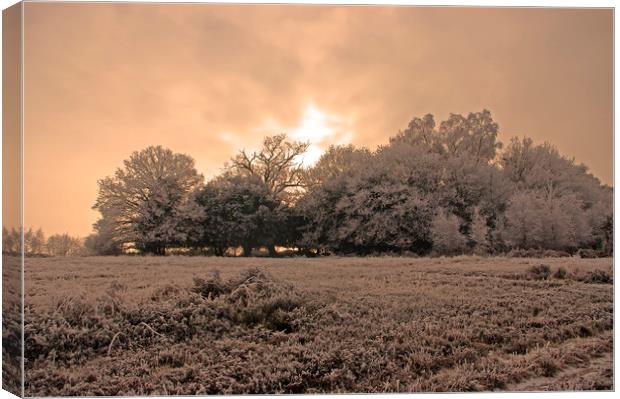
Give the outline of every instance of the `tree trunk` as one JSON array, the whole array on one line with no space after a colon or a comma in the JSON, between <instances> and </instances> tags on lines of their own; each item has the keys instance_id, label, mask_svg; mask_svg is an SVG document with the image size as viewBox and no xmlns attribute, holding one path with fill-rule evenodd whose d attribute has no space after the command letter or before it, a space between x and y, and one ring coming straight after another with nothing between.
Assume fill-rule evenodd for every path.
<instances>
[{"instance_id":1,"label":"tree trunk","mask_svg":"<svg viewBox=\"0 0 620 399\"><path fill-rule=\"evenodd\" d=\"M248 245L244 245L243 248L243 256L246 257L250 257L252 252L252 247Z\"/></svg>"},{"instance_id":2,"label":"tree trunk","mask_svg":"<svg viewBox=\"0 0 620 399\"><path fill-rule=\"evenodd\" d=\"M277 257L278 255L278 254L275 248L275 245L272 244L267 246L268 252L270 257Z\"/></svg>"}]
</instances>

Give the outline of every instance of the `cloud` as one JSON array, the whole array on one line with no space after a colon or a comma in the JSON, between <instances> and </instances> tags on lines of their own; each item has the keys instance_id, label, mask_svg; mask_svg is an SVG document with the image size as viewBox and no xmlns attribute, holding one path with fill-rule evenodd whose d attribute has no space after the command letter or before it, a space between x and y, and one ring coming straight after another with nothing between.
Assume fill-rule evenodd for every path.
<instances>
[{"instance_id":1,"label":"cloud","mask_svg":"<svg viewBox=\"0 0 620 399\"><path fill-rule=\"evenodd\" d=\"M282 6L249 6L184 4L26 3L26 117L28 224L40 225L52 232L70 231L86 235L97 215L89 208L96 196L96 179L112 173L131 152L157 143L194 156L201 173L212 177L238 149L257 147L265 135L284 132L293 133L303 124L309 103L330 119L322 122L332 132L314 144L316 152L332 143L347 141L371 147L384 143L413 117L430 112L442 119L452 112L464 113L489 108L501 126L503 141L514 135L530 135L538 141L550 140L565 153L590 166L604 181L611 182L612 100L612 12L608 10ZM52 210L45 198L56 197Z\"/></svg>"}]
</instances>

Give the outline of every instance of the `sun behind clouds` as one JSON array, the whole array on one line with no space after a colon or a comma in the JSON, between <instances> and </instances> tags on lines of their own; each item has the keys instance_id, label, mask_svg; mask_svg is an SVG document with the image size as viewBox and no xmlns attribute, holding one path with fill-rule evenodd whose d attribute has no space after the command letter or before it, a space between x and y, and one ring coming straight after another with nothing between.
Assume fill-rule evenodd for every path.
<instances>
[{"instance_id":1,"label":"sun behind clouds","mask_svg":"<svg viewBox=\"0 0 620 399\"><path fill-rule=\"evenodd\" d=\"M344 118L327 114L313 104L308 104L302 115L299 126L290 132L290 138L309 143L309 147L303 158L303 164L307 166L315 164L328 146L334 144L342 144L350 142L352 135L346 126Z\"/></svg>"}]
</instances>

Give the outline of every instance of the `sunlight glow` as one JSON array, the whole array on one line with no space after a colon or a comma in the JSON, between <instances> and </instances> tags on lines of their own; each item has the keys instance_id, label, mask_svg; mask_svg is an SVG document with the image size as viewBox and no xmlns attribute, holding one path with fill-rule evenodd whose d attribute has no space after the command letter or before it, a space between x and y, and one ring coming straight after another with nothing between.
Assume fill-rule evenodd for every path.
<instances>
[{"instance_id":1,"label":"sunlight glow","mask_svg":"<svg viewBox=\"0 0 620 399\"><path fill-rule=\"evenodd\" d=\"M336 129L331 126L332 124L329 117L312 104L307 106L303 114L299 127L295 129L291 132L291 138L301 141L311 143L302 160L303 164L307 166L312 165L318 161L324 151L323 147L334 143L327 143L335 138Z\"/></svg>"}]
</instances>

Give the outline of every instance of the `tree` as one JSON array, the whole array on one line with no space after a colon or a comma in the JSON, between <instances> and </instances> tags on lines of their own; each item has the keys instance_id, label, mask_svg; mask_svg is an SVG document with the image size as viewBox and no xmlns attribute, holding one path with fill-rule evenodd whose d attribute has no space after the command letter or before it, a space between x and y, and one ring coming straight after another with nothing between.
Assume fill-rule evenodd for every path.
<instances>
[{"instance_id":1,"label":"tree","mask_svg":"<svg viewBox=\"0 0 620 399\"><path fill-rule=\"evenodd\" d=\"M3 253L14 254L19 254L21 251L21 229L17 229L13 228L10 230L3 226L2 235L2 244L3 248L2 249Z\"/></svg>"},{"instance_id":2,"label":"tree","mask_svg":"<svg viewBox=\"0 0 620 399\"><path fill-rule=\"evenodd\" d=\"M300 228L301 234L299 245L307 249L314 248L336 252L368 254L374 251L412 251L423 253L430 248L429 228L432 217L432 208L427 198L414 187L391 178L389 170L384 167L389 163L378 162L374 159L351 173L343 173L326 181L309 192L297 205L303 215L303 222Z\"/></svg>"},{"instance_id":3,"label":"tree","mask_svg":"<svg viewBox=\"0 0 620 399\"><path fill-rule=\"evenodd\" d=\"M66 233L62 234L57 234L51 235L48 239L46 244L48 251L51 256L72 256L81 255L83 252L83 248L81 240L79 238L73 237Z\"/></svg>"},{"instance_id":4,"label":"tree","mask_svg":"<svg viewBox=\"0 0 620 399\"><path fill-rule=\"evenodd\" d=\"M401 131L395 136L389 139L390 145L394 145L409 144L417 147L421 147L430 152L441 152L441 144L439 140L439 135L435 128L435 122L432 114L427 114L422 118L416 117L409 122L408 126L405 130Z\"/></svg>"},{"instance_id":5,"label":"tree","mask_svg":"<svg viewBox=\"0 0 620 399\"><path fill-rule=\"evenodd\" d=\"M467 117L457 114L451 114L447 120L441 122L437 130L433 114L428 114L421 118L415 118L410 121L407 128L390 139L390 146L409 144L423 149L427 152L440 154L446 157L466 157L477 163L488 163L495 158L497 150L502 147L501 142L497 141L499 128L497 123L493 121L490 111L486 110L479 112L469 113Z\"/></svg>"},{"instance_id":6,"label":"tree","mask_svg":"<svg viewBox=\"0 0 620 399\"><path fill-rule=\"evenodd\" d=\"M336 204L337 220L343 220L337 230L338 246L347 252L351 250L360 253L368 253L372 251L413 251L419 253L425 253L429 248L430 241L429 230L432 214L432 209L428 201L413 188L400 184L361 181L349 187L349 193Z\"/></svg>"},{"instance_id":7,"label":"tree","mask_svg":"<svg viewBox=\"0 0 620 399\"><path fill-rule=\"evenodd\" d=\"M479 209L476 209L474 213L473 219L471 223L471 231L470 238L473 245L474 252L477 254L486 254L490 251L489 232L489 228L486 220L480 213Z\"/></svg>"},{"instance_id":8,"label":"tree","mask_svg":"<svg viewBox=\"0 0 620 399\"><path fill-rule=\"evenodd\" d=\"M24 241L25 249L26 253L33 255L39 255L43 253L44 248L46 240L43 232L40 228L35 231L32 230L32 228L29 228L24 235Z\"/></svg>"},{"instance_id":9,"label":"tree","mask_svg":"<svg viewBox=\"0 0 620 399\"><path fill-rule=\"evenodd\" d=\"M115 230L115 224L110 219L103 217L98 220L93 226L94 232L85 238L84 246L90 254L105 256L115 256L123 254L123 244L117 237Z\"/></svg>"},{"instance_id":10,"label":"tree","mask_svg":"<svg viewBox=\"0 0 620 399\"><path fill-rule=\"evenodd\" d=\"M444 151L450 156L457 157L465 156L470 158L477 163L488 163L495 158L497 150L501 148L501 143L497 142L497 137L499 129L498 124L492 120L491 114L487 109L481 112L471 113L466 118L461 115L455 114L451 114L448 119L440 124L439 131Z\"/></svg>"},{"instance_id":11,"label":"tree","mask_svg":"<svg viewBox=\"0 0 620 399\"><path fill-rule=\"evenodd\" d=\"M526 190L540 190L557 196L574 193L583 204L584 208L588 209L598 202L605 202L610 201L611 195L611 189L601 184L599 180L588 172L588 168L582 164L576 164L574 160L562 156L554 146L546 142L536 146L530 138L513 138L501 157L500 164L504 175L513 182L517 189Z\"/></svg>"},{"instance_id":12,"label":"tree","mask_svg":"<svg viewBox=\"0 0 620 399\"><path fill-rule=\"evenodd\" d=\"M366 167L371 158L371 154L366 148L357 148L352 145L343 145L335 146L331 145L321 156L314 166L306 170L304 177L304 187L308 189L316 187L330 179L335 178L344 174L350 174L357 169Z\"/></svg>"},{"instance_id":13,"label":"tree","mask_svg":"<svg viewBox=\"0 0 620 399\"><path fill-rule=\"evenodd\" d=\"M254 175L242 176L226 174L209 182L197 195L197 201L204 209L203 230L203 244L214 247L216 255L222 255L227 247L242 246L245 256L249 256L253 248L264 246L272 248L278 243L280 228L285 225L280 209L281 203L273 198L269 189L264 182Z\"/></svg>"},{"instance_id":14,"label":"tree","mask_svg":"<svg viewBox=\"0 0 620 399\"><path fill-rule=\"evenodd\" d=\"M5 253L11 253L13 252L14 244L14 238L11 231L10 231L4 226L3 225L2 232L2 252Z\"/></svg>"},{"instance_id":15,"label":"tree","mask_svg":"<svg viewBox=\"0 0 620 399\"><path fill-rule=\"evenodd\" d=\"M518 192L511 197L505 215L506 224L504 233L502 235L508 245L515 247L526 249L541 246L543 241L543 208L542 199L535 192L527 191L525 192Z\"/></svg>"},{"instance_id":16,"label":"tree","mask_svg":"<svg viewBox=\"0 0 620 399\"><path fill-rule=\"evenodd\" d=\"M610 203L600 202L588 209L585 215L589 224L592 228L591 246L602 251L610 256L613 251L613 207Z\"/></svg>"},{"instance_id":17,"label":"tree","mask_svg":"<svg viewBox=\"0 0 620 399\"><path fill-rule=\"evenodd\" d=\"M439 254L452 255L463 253L466 248L467 239L460 231L460 222L457 216L448 212L443 209L439 209L432 222L431 232L433 245L433 250Z\"/></svg>"},{"instance_id":18,"label":"tree","mask_svg":"<svg viewBox=\"0 0 620 399\"><path fill-rule=\"evenodd\" d=\"M295 244L305 252L310 253L314 250L337 250L339 247L339 243L337 230L341 222L337 217L335 210L337 202L347 194L347 185L349 180L344 173L325 180L320 184L315 186L300 199L295 205L295 213L298 217L298 224L297 228L298 236Z\"/></svg>"},{"instance_id":19,"label":"tree","mask_svg":"<svg viewBox=\"0 0 620 399\"><path fill-rule=\"evenodd\" d=\"M308 149L309 143L293 142L288 142L285 134L266 137L263 141L261 149L252 153L242 150L232 159L228 169L234 174L248 177L252 176L261 180L267 188L271 196L275 199L287 202L292 201L300 188L304 186L304 169L299 159Z\"/></svg>"},{"instance_id":20,"label":"tree","mask_svg":"<svg viewBox=\"0 0 620 399\"><path fill-rule=\"evenodd\" d=\"M172 245L177 245L183 240L179 235L178 225L180 208L187 200L191 192L203 182L203 177L196 171L193 159L187 155L174 153L170 150L157 145L134 153L124 163L124 167L117 169L115 175L99 180L99 193L94 208L99 211L114 233L115 240L122 244L132 244L142 251L161 255L165 254L166 248Z\"/></svg>"}]
</instances>

